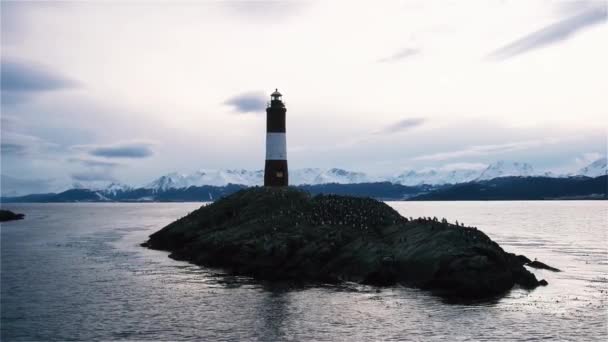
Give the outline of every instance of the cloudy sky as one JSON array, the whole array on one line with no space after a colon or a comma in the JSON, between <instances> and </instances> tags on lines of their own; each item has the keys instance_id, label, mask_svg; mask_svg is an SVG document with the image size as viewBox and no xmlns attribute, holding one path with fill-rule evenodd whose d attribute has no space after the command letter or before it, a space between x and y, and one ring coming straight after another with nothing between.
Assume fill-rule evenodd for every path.
<instances>
[{"instance_id":1,"label":"cloudy sky","mask_svg":"<svg viewBox=\"0 0 608 342\"><path fill-rule=\"evenodd\" d=\"M288 155L290 167L339 167L378 174L394 174L408 168L481 166L500 159L529 162L539 169L569 170L606 155L608 112L606 101L608 85L608 30L605 1L292 1L288 2L152 1L1 2L2 181L40 188L59 182L90 182L114 180L139 185L170 171L190 172L199 169L238 168L263 169L265 141L265 104L275 87L283 93L287 106Z\"/></svg>"}]
</instances>

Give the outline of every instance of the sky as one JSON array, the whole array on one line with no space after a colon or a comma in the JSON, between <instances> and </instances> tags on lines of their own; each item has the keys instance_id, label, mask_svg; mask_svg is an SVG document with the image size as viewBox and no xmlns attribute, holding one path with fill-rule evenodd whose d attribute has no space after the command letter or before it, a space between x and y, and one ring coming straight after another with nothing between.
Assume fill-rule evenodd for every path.
<instances>
[{"instance_id":1,"label":"sky","mask_svg":"<svg viewBox=\"0 0 608 342\"><path fill-rule=\"evenodd\" d=\"M192 172L199 169L263 169L265 152L265 107L271 92L278 87L287 106L287 147L290 168L336 167L376 174L396 174L408 169L481 167L498 160L528 162L537 169L569 172L607 154L608 25L606 1L254 1L142 1L16 2L1 0L1 167L4 187L9 183L42 191L57 185L115 181L140 186L167 172Z\"/></svg>"}]
</instances>

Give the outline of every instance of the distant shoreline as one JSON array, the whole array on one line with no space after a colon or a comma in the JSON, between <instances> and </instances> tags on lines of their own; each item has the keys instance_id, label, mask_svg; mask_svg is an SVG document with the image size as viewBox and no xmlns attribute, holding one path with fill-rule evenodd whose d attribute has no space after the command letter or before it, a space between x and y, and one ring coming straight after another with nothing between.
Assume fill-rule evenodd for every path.
<instances>
[{"instance_id":1,"label":"distant shoreline","mask_svg":"<svg viewBox=\"0 0 608 342\"><path fill-rule=\"evenodd\" d=\"M382 202L416 202L420 203L427 202L563 202L606 201L608 198L594 198L560 199L510 199L502 200L498 199L486 200L427 200L385 199L369 197ZM1 204L78 204L143 204L175 203L199 203L203 204L208 203L212 203L215 201L138 201L65 201L63 202L1 202Z\"/></svg>"},{"instance_id":2,"label":"distant shoreline","mask_svg":"<svg viewBox=\"0 0 608 342\"><path fill-rule=\"evenodd\" d=\"M384 201L511 201L604 200L608 199L608 175L593 178L585 177L560 178L538 177L506 177L483 181L448 185L434 186L430 185L408 186L387 182L342 184L333 183L314 185L300 185L295 187L313 194L333 194L360 197L369 197ZM194 186L187 188L162 190L141 188L115 191L83 189L72 189L60 193L36 194L14 197L0 197L0 203L89 203L93 202L114 203L152 203L175 202L211 202L248 187L244 185L229 184L225 186Z\"/></svg>"}]
</instances>

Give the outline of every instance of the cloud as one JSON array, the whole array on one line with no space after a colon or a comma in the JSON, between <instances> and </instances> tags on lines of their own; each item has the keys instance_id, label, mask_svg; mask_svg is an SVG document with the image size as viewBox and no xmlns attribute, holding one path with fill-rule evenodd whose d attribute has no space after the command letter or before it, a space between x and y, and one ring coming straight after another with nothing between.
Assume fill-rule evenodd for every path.
<instances>
[{"instance_id":1,"label":"cloud","mask_svg":"<svg viewBox=\"0 0 608 342\"><path fill-rule=\"evenodd\" d=\"M52 151L57 150L59 146L36 136L9 131L6 131L3 127L1 137L1 153L3 156L14 155L28 156L35 155L45 155Z\"/></svg>"},{"instance_id":2,"label":"cloud","mask_svg":"<svg viewBox=\"0 0 608 342\"><path fill-rule=\"evenodd\" d=\"M299 12L312 2L310 1L274 1L225 1L220 3L232 13L236 14L244 18L268 25L276 22L281 21Z\"/></svg>"},{"instance_id":3,"label":"cloud","mask_svg":"<svg viewBox=\"0 0 608 342\"><path fill-rule=\"evenodd\" d=\"M76 83L54 72L46 67L32 63L13 60L3 60L1 64L0 77L1 75L1 89L4 93L5 91L14 92L34 92L55 90L74 87Z\"/></svg>"},{"instance_id":4,"label":"cloud","mask_svg":"<svg viewBox=\"0 0 608 342\"><path fill-rule=\"evenodd\" d=\"M390 63L399 61L403 59L411 57L420 53L419 49L410 48L406 48L392 55L378 60L379 63Z\"/></svg>"},{"instance_id":5,"label":"cloud","mask_svg":"<svg viewBox=\"0 0 608 342\"><path fill-rule=\"evenodd\" d=\"M123 164L110 161L92 159L77 157L67 159L70 162L83 166L84 170L73 171L70 175L72 180L79 183L111 182L117 182L114 173L115 169ZM89 184L84 186L100 186L103 184Z\"/></svg>"},{"instance_id":6,"label":"cloud","mask_svg":"<svg viewBox=\"0 0 608 342\"><path fill-rule=\"evenodd\" d=\"M263 93L259 92L252 92L240 94L230 98L223 103L230 106L232 106L238 113L253 113L258 112L263 113L266 107L267 102L267 98Z\"/></svg>"},{"instance_id":7,"label":"cloud","mask_svg":"<svg viewBox=\"0 0 608 342\"><path fill-rule=\"evenodd\" d=\"M0 90L0 101L2 105L7 106L13 105L24 102L29 98L28 94L19 92L9 91Z\"/></svg>"},{"instance_id":8,"label":"cloud","mask_svg":"<svg viewBox=\"0 0 608 342\"><path fill-rule=\"evenodd\" d=\"M482 156L496 154L518 151L555 143L560 141L556 139L548 138L546 139L532 140L513 142L501 144L477 145L460 150L436 153L412 158L412 160L421 161L440 161L458 158Z\"/></svg>"},{"instance_id":9,"label":"cloud","mask_svg":"<svg viewBox=\"0 0 608 342\"><path fill-rule=\"evenodd\" d=\"M604 0L573 0L569 1L560 1L555 3L555 8L557 13L563 15L570 15L574 13L579 13L583 11L604 6Z\"/></svg>"},{"instance_id":10,"label":"cloud","mask_svg":"<svg viewBox=\"0 0 608 342\"><path fill-rule=\"evenodd\" d=\"M102 171L97 171L91 170L89 171L79 172L71 174L71 178L75 181L84 182L107 181L115 181L115 179L110 173Z\"/></svg>"},{"instance_id":11,"label":"cloud","mask_svg":"<svg viewBox=\"0 0 608 342\"><path fill-rule=\"evenodd\" d=\"M150 143L123 143L114 145L98 146L86 146L89 148L88 153L89 155L97 157L112 158L129 158L136 159L150 157L153 153Z\"/></svg>"},{"instance_id":12,"label":"cloud","mask_svg":"<svg viewBox=\"0 0 608 342\"><path fill-rule=\"evenodd\" d=\"M31 95L42 92L58 90L76 87L77 83L60 75L47 67L29 62L8 59L4 59L1 63L0 68L0 79L1 101L2 105L12 105L26 101Z\"/></svg>"},{"instance_id":13,"label":"cloud","mask_svg":"<svg viewBox=\"0 0 608 342\"><path fill-rule=\"evenodd\" d=\"M484 169L488 167L488 164L482 163L459 162L458 162L456 163L452 163L446 164L440 167L440 169L445 171L462 170L480 170Z\"/></svg>"},{"instance_id":14,"label":"cloud","mask_svg":"<svg viewBox=\"0 0 608 342\"><path fill-rule=\"evenodd\" d=\"M382 129L378 131L373 132L374 135L381 134L391 134L396 133L410 129L421 125L427 121L425 118L407 118L401 120Z\"/></svg>"},{"instance_id":15,"label":"cloud","mask_svg":"<svg viewBox=\"0 0 608 342\"><path fill-rule=\"evenodd\" d=\"M377 140L383 136L395 134L421 125L428 120L424 118L407 118L398 121L381 129L356 136L350 139L346 139L332 145L336 148L348 148L357 145L363 145ZM312 149L310 146L296 146L295 150L301 151L317 149L325 150L326 146L322 145ZM293 149L293 147L289 149Z\"/></svg>"},{"instance_id":16,"label":"cloud","mask_svg":"<svg viewBox=\"0 0 608 342\"><path fill-rule=\"evenodd\" d=\"M27 148L25 145L22 145L14 143L1 143L0 146L1 153L4 155L22 155L26 154Z\"/></svg>"},{"instance_id":17,"label":"cloud","mask_svg":"<svg viewBox=\"0 0 608 342\"><path fill-rule=\"evenodd\" d=\"M120 163L97 160L80 158L71 158L67 160L73 163L77 163L87 167L96 168L113 168L124 165Z\"/></svg>"},{"instance_id":18,"label":"cloud","mask_svg":"<svg viewBox=\"0 0 608 342\"><path fill-rule=\"evenodd\" d=\"M503 60L540 48L557 43L566 39L586 28L596 24L606 23L606 5L602 3L598 5L586 7L584 11L552 24L519 39L492 52L487 58L497 60Z\"/></svg>"}]
</instances>

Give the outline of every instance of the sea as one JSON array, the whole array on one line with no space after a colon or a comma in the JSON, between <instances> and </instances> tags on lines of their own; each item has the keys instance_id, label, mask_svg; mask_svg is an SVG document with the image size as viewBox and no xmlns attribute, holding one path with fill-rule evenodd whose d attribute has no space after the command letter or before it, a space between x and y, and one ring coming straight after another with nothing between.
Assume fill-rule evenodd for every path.
<instances>
[{"instance_id":1,"label":"sea","mask_svg":"<svg viewBox=\"0 0 608 342\"><path fill-rule=\"evenodd\" d=\"M263 282L170 259L168 253L140 247L149 235L171 222L200 207L203 203L145 203L3 204L3 208L27 214L25 220L2 223L1 228L1 313L0 340L5 341L99 340L304 341L596 341L608 341L608 201L472 201L468 202L386 202L406 217L434 216L478 227L508 251L524 255L563 270L559 273L532 269L538 278L546 279L550 285L530 290L515 288L500 297L478 301L455 301L443 299L421 290L398 286L376 287L348 283L336 285L294 285Z\"/></svg>"}]
</instances>

